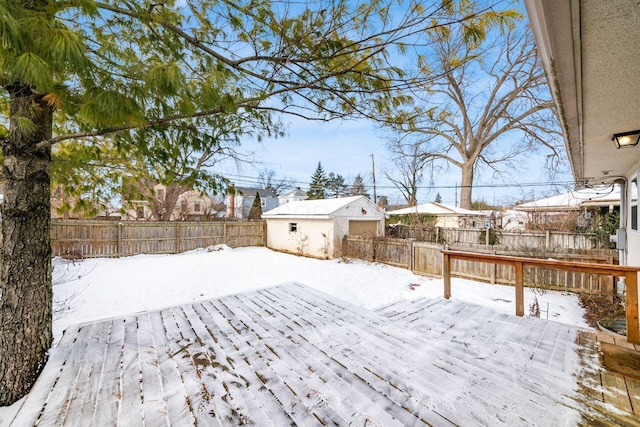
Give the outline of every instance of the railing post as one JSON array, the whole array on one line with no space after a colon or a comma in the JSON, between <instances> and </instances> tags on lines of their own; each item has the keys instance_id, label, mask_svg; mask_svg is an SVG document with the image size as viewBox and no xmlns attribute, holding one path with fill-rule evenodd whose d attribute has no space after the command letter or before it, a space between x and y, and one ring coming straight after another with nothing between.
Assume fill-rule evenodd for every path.
<instances>
[{"instance_id":1,"label":"railing post","mask_svg":"<svg viewBox=\"0 0 640 427\"><path fill-rule=\"evenodd\" d=\"M524 299L523 268L523 263L518 261L514 263L515 271L515 279L516 297L515 295L516 303L516 316L522 317L524 314Z\"/></svg>"},{"instance_id":2,"label":"railing post","mask_svg":"<svg viewBox=\"0 0 640 427\"><path fill-rule=\"evenodd\" d=\"M450 265L450 259L449 254L443 252L443 270L444 292L444 299L450 299L451 295L451 288Z\"/></svg>"},{"instance_id":3,"label":"railing post","mask_svg":"<svg viewBox=\"0 0 640 427\"><path fill-rule=\"evenodd\" d=\"M640 344L640 329L638 313L638 274L637 270L632 272L626 272L625 276L626 288L626 313L627 335L627 340L629 343Z\"/></svg>"}]
</instances>

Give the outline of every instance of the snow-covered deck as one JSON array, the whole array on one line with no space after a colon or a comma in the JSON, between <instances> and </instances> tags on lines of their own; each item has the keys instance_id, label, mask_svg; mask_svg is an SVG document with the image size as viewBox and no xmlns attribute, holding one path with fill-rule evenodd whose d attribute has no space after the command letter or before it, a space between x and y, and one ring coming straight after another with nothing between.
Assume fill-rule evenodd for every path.
<instances>
[{"instance_id":1,"label":"snow-covered deck","mask_svg":"<svg viewBox=\"0 0 640 427\"><path fill-rule=\"evenodd\" d=\"M489 308L443 299L420 299L387 305L373 312L349 304L302 285L293 283L272 288L89 324L68 329L11 425L150 425L381 425L573 425L608 416L601 411L595 335L555 322L501 314Z\"/></svg>"}]
</instances>

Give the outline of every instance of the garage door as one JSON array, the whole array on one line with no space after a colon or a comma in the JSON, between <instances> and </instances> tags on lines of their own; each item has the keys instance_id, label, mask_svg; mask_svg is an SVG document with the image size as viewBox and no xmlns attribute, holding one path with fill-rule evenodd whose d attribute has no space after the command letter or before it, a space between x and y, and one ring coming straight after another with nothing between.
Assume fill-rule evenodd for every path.
<instances>
[{"instance_id":1,"label":"garage door","mask_svg":"<svg viewBox=\"0 0 640 427\"><path fill-rule=\"evenodd\" d=\"M349 221L349 235L370 236L377 236L377 221Z\"/></svg>"}]
</instances>

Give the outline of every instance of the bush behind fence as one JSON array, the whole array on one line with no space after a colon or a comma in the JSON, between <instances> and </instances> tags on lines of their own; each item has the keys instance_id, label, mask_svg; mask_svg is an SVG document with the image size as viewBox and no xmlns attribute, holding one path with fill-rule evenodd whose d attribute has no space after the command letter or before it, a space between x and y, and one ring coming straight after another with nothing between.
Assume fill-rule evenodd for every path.
<instances>
[{"instance_id":1,"label":"bush behind fence","mask_svg":"<svg viewBox=\"0 0 640 427\"><path fill-rule=\"evenodd\" d=\"M52 256L60 256L72 258L116 257L140 254L163 254L178 253L219 244L225 244L232 247L257 246L264 246L266 240L265 221L240 222L230 221L192 222L149 222L127 221L118 222L75 220L52 220L51 233Z\"/></svg>"},{"instance_id":2,"label":"bush behind fence","mask_svg":"<svg viewBox=\"0 0 640 427\"><path fill-rule=\"evenodd\" d=\"M343 243L343 256L383 263L409 269L415 273L438 277L442 277L442 245L428 242L418 242L412 239L377 238L354 236L345 236ZM491 246L469 243L465 244L448 245L448 249L469 252L546 259L551 258L564 261L614 264L618 264L618 251L603 249L576 249L522 248L518 250L503 246ZM598 293L613 292L615 283L614 277L585 273L569 272L538 268L526 268L525 273L525 285L551 289L563 289L575 291ZM452 276L500 284L515 284L515 273L513 268L509 266L457 260L452 260Z\"/></svg>"}]
</instances>

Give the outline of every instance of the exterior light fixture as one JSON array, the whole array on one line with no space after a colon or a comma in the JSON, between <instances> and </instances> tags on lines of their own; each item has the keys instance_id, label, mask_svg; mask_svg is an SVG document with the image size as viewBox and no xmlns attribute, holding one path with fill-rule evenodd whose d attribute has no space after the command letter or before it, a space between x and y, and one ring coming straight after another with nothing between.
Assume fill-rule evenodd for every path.
<instances>
[{"instance_id":1,"label":"exterior light fixture","mask_svg":"<svg viewBox=\"0 0 640 427\"><path fill-rule=\"evenodd\" d=\"M628 147L632 147L637 145L640 141L640 130L636 130L634 131L614 134L612 140L618 149Z\"/></svg>"}]
</instances>

